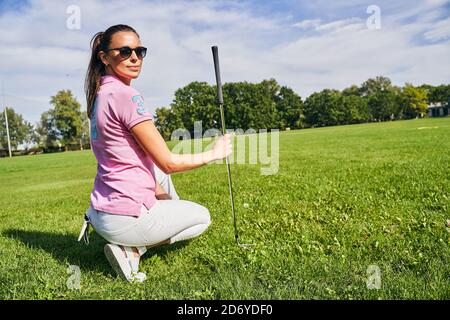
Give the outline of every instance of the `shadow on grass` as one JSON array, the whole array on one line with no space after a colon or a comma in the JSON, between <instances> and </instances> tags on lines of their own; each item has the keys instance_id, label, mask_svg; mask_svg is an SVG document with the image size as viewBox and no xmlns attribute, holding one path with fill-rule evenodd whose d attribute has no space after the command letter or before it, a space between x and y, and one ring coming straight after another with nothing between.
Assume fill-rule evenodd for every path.
<instances>
[{"instance_id":1,"label":"shadow on grass","mask_svg":"<svg viewBox=\"0 0 450 320\"><path fill-rule=\"evenodd\" d=\"M16 229L9 229L2 232L1 235L20 241L28 247L32 249L38 249L43 250L53 255L53 257L63 263L79 266L81 269L99 272L106 276L107 275L116 276L115 272L111 268L103 252L103 247L107 242L93 230L90 235L90 244L86 245L83 241L77 242L77 238L73 235L36 231L31 231ZM184 241L169 245L165 245L148 249L147 253L141 258L144 260L157 253L163 260L170 251L178 249L187 245L189 241Z\"/></svg>"}]
</instances>

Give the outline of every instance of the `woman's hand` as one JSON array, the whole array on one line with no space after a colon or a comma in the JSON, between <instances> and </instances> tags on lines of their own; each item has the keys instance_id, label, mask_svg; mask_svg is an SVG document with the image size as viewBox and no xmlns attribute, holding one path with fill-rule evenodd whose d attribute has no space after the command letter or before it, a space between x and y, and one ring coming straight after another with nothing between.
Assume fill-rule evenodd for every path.
<instances>
[{"instance_id":1,"label":"woman's hand","mask_svg":"<svg viewBox=\"0 0 450 320\"><path fill-rule=\"evenodd\" d=\"M232 135L230 134L225 134L225 135L218 138L214 145L212 149L212 153L215 160L219 160L229 156L233 151L231 140Z\"/></svg>"},{"instance_id":2,"label":"woman's hand","mask_svg":"<svg viewBox=\"0 0 450 320\"><path fill-rule=\"evenodd\" d=\"M165 191L159 183L159 182L156 181L156 185L155 196L157 200L170 200L172 199L170 195Z\"/></svg>"},{"instance_id":3,"label":"woman's hand","mask_svg":"<svg viewBox=\"0 0 450 320\"><path fill-rule=\"evenodd\" d=\"M156 197L157 200L172 200L172 198L169 194L165 193L161 193L163 194L157 194Z\"/></svg>"}]
</instances>

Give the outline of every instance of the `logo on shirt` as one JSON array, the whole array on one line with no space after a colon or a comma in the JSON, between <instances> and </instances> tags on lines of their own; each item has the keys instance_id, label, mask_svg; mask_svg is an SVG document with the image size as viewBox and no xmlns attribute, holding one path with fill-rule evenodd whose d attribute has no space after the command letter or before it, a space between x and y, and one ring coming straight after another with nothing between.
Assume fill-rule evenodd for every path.
<instances>
[{"instance_id":1,"label":"logo on shirt","mask_svg":"<svg viewBox=\"0 0 450 320\"><path fill-rule=\"evenodd\" d=\"M97 130L96 115L97 103L97 99L95 99L92 110L91 118L90 122L91 134L91 139L93 140L97 140Z\"/></svg>"},{"instance_id":2,"label":"logo on shirt","mask_svg":"<svg viewBox=\"0 0 450 320\"><path fill-rule=\"evenodd\" d=\"M140 95L136 95L132 97L132 102L137 105L137 109L136 110L139 115L145 115L143 114L150 112L145 108L144 103L144 101L142 96Z\"/></svg>"}]
</instances>

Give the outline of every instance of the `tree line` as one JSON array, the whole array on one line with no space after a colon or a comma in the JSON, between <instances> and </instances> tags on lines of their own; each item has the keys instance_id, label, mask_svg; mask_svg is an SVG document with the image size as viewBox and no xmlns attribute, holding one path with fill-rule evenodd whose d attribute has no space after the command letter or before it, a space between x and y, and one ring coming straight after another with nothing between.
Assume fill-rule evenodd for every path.
<instances>
[{"instance_id":1,"label":"tree line","mask_svg":"<svg viewBox=\"0 0 450 320\"><path fill-rule=\"evenodd\" d=\"M250 128L257 130L262 129L295 129L404 119L409 119L427 116L428 105L437 103L448 104L450 100L450 85L431 86L426 84L416 87L408 83L401 87L393 85L390 78L380 76L373 79L369 79L359 86L353 85L341 91L330 89L326 89L312 94L304 100L289 87L279 85L275 79L265 80L259 83L238 82L223 84L223 90L226 127L235 129L239 128L245 131ZM186 128L192 135L195 121L202 121L202 127L206 129L213 128L220 129L220 114L215 101L216 95L216 87L205 82L193 82L177 90L173 102L170 106L156 109L156 125L165 139L170 139L172 132L178 128Z\"/></svg>"},{"instance_id":2,"label":"tree line","mask_svg":"<svg viewBox=\"0 0 450 320\"><path fill-rule=\"evenodd\" d=\"M256 130L263 129L293 129L406 119L426 116L428 105L437 104L448 105L450 101L450 85L433 86L426 84L417 87L407 83L402 87L394 86L389 78L381 76L369 79L360 85L353 85L343 90L326 89L312 94L304 100L289 87L279 85L275 79L264 80L259 83L239 82L223 84L223 88L225 123L228 128L247 130L251 128ZM40 121L34 125L25 120L11 108L7 108L11 145L14 151L22 143L35 144L35 149L50 151L89 148L89 120L70 90L60 90L50 101L53 107L41 114ZM220 111L216 103L216 86L203 82L193 82L175 91L175 97L169 107L156 108L155 123L165 140L169 140L176 129L183 128L194 134L194 121L202 121L203 130L214 128L221 129ZM0 115L0 148L7 149L7 142L4 111Z\"/></svg>"},{"instance_id":3,"label":"tree line","mask_svg":"<svg viewBox=\"0 0 450 320\"><path fill-rule=\"evenodd\" d=\"M81 112L81 105L76 99L70 90L61 90L56 95L51 97L50 102L53 107L41 114L40 121L33 125L29 122L23 119L22 115L18 114L11 108L6 109L7 114L11 148L13 150L17 150L19 145L24 144L31 144L35 146L26 150L27 152L38 151L52 152L65 150L89 148L89 126L86 112ZM4 150L8 148L4 110L0 115L0 149Z\"/></svg>"}]
</instances>

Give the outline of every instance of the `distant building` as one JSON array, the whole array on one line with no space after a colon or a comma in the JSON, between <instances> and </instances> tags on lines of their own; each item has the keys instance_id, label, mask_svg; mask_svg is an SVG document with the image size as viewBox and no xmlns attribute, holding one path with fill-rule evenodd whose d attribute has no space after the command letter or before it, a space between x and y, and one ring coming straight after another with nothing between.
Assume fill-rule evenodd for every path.
<instances>
[{"instance_id":1,"label":"distant building","mask_svg":"<svg viewBox=\"0 0 450 320\"><path fill-rule=\"evenodd\" d=\"M428 106L429 116L430 117L439 117L448 116L450 112L450 103L449 103L442 105L441 103L437 103L435 104L431 104Z\"/></svg>"}]
</instances>

